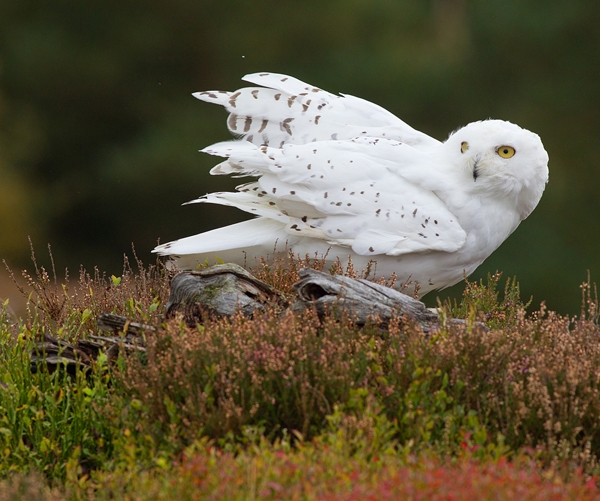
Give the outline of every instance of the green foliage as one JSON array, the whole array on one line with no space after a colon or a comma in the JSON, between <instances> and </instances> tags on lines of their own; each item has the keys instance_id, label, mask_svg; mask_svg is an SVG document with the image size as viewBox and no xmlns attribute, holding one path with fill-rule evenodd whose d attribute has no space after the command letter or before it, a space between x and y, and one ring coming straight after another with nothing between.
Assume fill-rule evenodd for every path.
<instances>
[{"instance_id":1,"label":"green foliage","mask_svg":"<svg viewBox=\"0 0 600 501\"><path fill-rule=\"evenodd\" d=\"M525 314L525 310L531 305L532 299L525 303L520 298L520 287L515 277L507 279L504 289L502 299L497 288L503 273L488 274L486 285L482 280L478 282L472 282L465 278L465 287L460 304L455 301L451 307L448 301L445 305L453 318L477 320L483 322L491 328L510 328L515 326L520 318Z\"/></svg>"},{"instance_id":2,"label":"green foliage","mask_svg":"<svg viewBox=\"0 0 600 501\"><path fill-rule=\"evenodd\" d=\"M424 368L418 367L413 374L413 379L404 395L403 404L400 415L401 431L401 441L410 450L423 450L428 447L432 447L446 454L456 454L461 446L486 446L488 441L486 429L479 422L477 414L474 410L466 411L463 405L457 403L454 397L448 394L449 389L449 381L448 374L444 373L439 369L435 371L430 367ZM463 385L460 381L455 384L454 394L459 394Z\"/></svg>"},{"instance_id":3,"label":"green foliage","mask_svg":"<svg viewBox=\"0 0 600 501\"><path fill-rule=\"evenodd\" d=\"M79 371L72 377L62 367L50 374L44 370L31 374L29 353L33 346L29 332L24 329L16 340L4 329L0 329L0 365L3 369L0 382L0 477L10 472L34 470L44 472L49 478L64 480L68 461L76 460L87 469L99 468L112 453L112 436L115 431L102 415L104 409L111 403L109 386L110 377L104 356L99 357L92 370L86 373Z\"/></svg>"}]
</instances>

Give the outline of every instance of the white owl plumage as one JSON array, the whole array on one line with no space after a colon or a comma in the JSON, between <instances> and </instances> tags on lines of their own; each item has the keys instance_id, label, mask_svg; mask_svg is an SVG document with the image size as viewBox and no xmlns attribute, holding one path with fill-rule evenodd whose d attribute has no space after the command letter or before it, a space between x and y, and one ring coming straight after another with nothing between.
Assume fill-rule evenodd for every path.
<instances>
[{"instance_id":1,"label":"white owl plumage","mask_svg":"<svg viewBox=\"0 0 600 501\"><path fill-rule=\"evenodd\" d=\"M229 111L228 128L241 139L217 143L201 151L228 159L211 169L211 174L258 177L255 181L238 186L235 192L214 192L189 203L212 203L236 207L259 217L161 245L152 252L170 256L175 267L188 270L208 261L253 263L255 258L274 254L274 250L291 250L300 255L319 255L332 262L351 258L357 269L375 260L377 276L397 275L399 285L409 280L419 285L419 294L453 285L474 271L516 228L538 204L548 180L548 156L538 135L502 120L477 121L457 130L444 143L416 130L386 110L370 102L348 95L337 96L288 76L271 73L255 73L243 78L262 87L246 87L233 92L211 91L193 94L200 100L223 105Z\"/></svg>"}]
</instances>

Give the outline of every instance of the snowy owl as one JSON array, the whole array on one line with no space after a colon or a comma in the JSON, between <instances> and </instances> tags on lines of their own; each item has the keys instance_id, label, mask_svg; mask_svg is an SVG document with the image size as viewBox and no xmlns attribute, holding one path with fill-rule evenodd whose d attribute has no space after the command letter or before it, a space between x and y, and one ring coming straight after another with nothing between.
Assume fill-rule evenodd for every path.
<instances>
[{"instance_id":1,"label":"snowy owl","mask_svg":"<svg viewBox=\"0 0 600 501\"><path fill-rule=\"evenodd\" d=\"M175 267L188 270L208 261L254 263L255 258L290 249L298 255L324 256L327 262L352 260L358 270L374 260L378 277L396 274L398 284L411 281L419 286L419 295L453 285L474 271L518 226L538 204L548 180L548 156L538 135L504 120L477 121L454 131L444 143L414 129L380 106L350 95L337 96L288 76L271 73L245 75L244 80L262 87L246 87L233 92L213 91L194 93L195 98L224 106L230 114L227 121L229 130L240 139L217 143L200 151L227 159L209 171L214 175L250 176L258 179L237 187L235 192L215 192L188 203L211 203L235 207L259 217L161 245L152 252L170 256Z\"/></svg>"}]
</instances>

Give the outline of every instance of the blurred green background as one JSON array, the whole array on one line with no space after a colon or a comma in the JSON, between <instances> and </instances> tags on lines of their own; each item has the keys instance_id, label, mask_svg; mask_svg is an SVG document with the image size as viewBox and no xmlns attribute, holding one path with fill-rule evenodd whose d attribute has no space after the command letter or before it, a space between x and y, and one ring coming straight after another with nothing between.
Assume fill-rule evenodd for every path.
<instances>
[{"instance_id":1,"label":"blurred green background","mask_svg":"<svg viewBox=\"0 0 600 501\"><path fill-rule=\"evenodd\" d=\"M223 110L193 99L193 91L239 88L243 74L259 71L287 73L332 92L345 92L376 102L420 130L442 140L461 124L489 117L506 119L540 134L550 157L550 183L538 208L473 277L484 277L497 269L518 277L524 295L563 313L578 314L581 305L579 285L591 270L592 280L599 280L600 160L600 2L545 0L446 0L162 1L105 0L101 2L20 0L0 2L0 255L14 268L30 267L28 235L32 238L41 264L48 264L46 245L51 243L57 267L76 273L81 265L119 275L132 243L143 262L153 262L150 250L157 244L244 219L246 215L229 208L180 204L211 191L232 188L237 182L207 174L216 160L196 150L228 137ZM429 304L435 304L435 292L428 297ZM462 284L452 289L459 294Z\"/></svg>"}]
</instances>

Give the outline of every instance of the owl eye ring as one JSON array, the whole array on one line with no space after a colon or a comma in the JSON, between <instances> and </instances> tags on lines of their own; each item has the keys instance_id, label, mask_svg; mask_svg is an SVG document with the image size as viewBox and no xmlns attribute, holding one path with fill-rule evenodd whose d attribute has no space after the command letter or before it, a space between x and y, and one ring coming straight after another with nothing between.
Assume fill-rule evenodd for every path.
<instances>
[{"instance_id":1,"label":"owl eye ring","mask_svg":"<svg viewBox=\"0 0 600 501\"><path fill-rule=\"evenodd\" d=\"M506 145L504 145L497 148L496 153L503 158L507 159L512 157L515 155L516 151L513 147Z\"/></svg>"}]
</instances>

